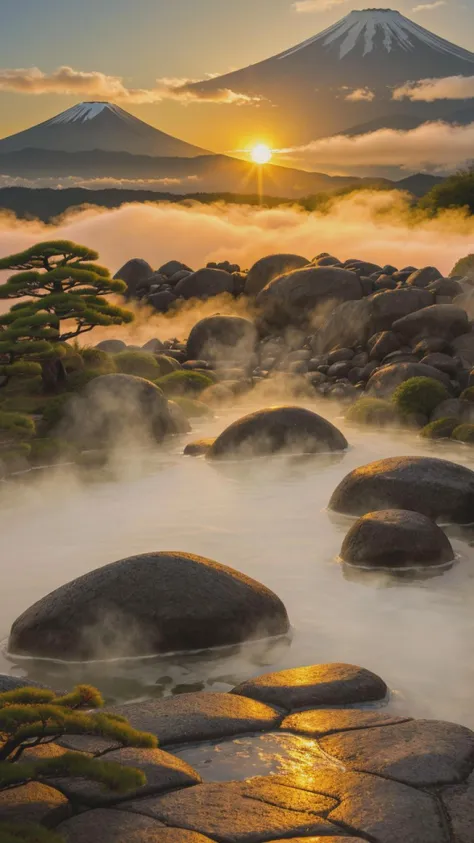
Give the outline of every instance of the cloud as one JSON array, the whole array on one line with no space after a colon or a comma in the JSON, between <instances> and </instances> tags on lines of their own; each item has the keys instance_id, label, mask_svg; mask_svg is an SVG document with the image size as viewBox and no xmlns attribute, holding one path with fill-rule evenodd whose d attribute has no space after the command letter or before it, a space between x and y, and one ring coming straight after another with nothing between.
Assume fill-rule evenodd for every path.
<instances>
[{"instance_id":1,"label":"cloud","mask_svg":"<svg viewBox=\"0 0 474 843\"><path fill-rule=\"evenodd\" d=\"M375 99L375 93L367 87L359 88L352 91L344 97L346 100L356 102L364 101L371 102Z\"/></svg>"},{"instance_id":2,"label":"cloud","mask_svg":"<svg viewBox=\"0 0 474 843\"><path fill-rule=\"evenodd\" d=\"M431 102L444 99L451 100L474 98L474 76L450 76L452 77L434 78L429 78L413 82L409 82L393 91L392 99L396 100L409 99L413 101L420 101Z\"/></svg>"},{"instance_id":3,"label":"cloud","mask_svg":"<svg viewBox=\"0 0 474 843\"><path fill-rule=\"evenodd\" d=\"M307 165L321 167L338 167L343 161L346 168L351 167L397 166L410 170L420 169L453 170L470 161L474 156L474 123L464 126L455 126L442 122L430 122L408 131L383 129L353 137L341 135L320 139L303 146L291 149L279 150L280 154L302 157Z\"/></svg>"},{"instance_id":4,"label":"cloud","mask_svg":"<svg viewBox=\"0 0 474 843\"><path fill-rule=\"evenodd\" d=\"M261 101L259 97L253 97L238 93L226 88L209 91L203 91L194 85L198 80L167 78L157 79L152 89L131 88L126 86L122 77L107 75L97 71L79 71L67 66L62 66L48 74L36 67L11 69L0 69L0 91L6 91L32 95L53 94L85 96L131 104L144 104L157 103L167 99L175 100L185 104L200 102L241 105L257 104Z\"/></svg>"},{"instance_id":5,"label":"cloud","mask_svg":"<svg viewBox=\"0 0 474 843\"><path fill-rule=\"evenodd\" d=\"M32 179L0 174L0 188L11 187L45 188L50 187L58 190L77 187L93 190L100 190L112 188L127 190L143 190L160 192L161 191L176 193L190 190L194 184L198 185L201 179L198 175L190 175L183 178L166 177L153 179L136 179L101 177L85 179L77 176L57 177L41 177Z\"/></svg>"},{"instance_id":6,"label":"cloud","mask_svg":"<svg viewBox=\"0 0 474 843\"><path fill-rule=\"evenodd\" d=\"M434 2L422 4L416 6L411 10L415 13L427 11L431 11L435 9L446 5L446 0L434 0Z\"/></svg>"},{"instance_id":7,"label":"cloud","mask_svg":"<svg viewBox=\"0 0 474 843\"><path fill-rule=\"evenodd\" d=\"M311 13L324 11L347 2L347 0L295 0L293 7L297 13Z\"/></svg>"}]
</instances>

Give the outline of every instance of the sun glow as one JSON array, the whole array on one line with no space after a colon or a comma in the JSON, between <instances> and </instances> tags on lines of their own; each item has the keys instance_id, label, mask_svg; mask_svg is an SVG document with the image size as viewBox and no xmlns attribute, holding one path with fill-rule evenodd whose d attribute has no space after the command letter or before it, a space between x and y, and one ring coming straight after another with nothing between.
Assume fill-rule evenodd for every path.
<instances>
[{"instance_id":1,"label":"sun glow","mask_svg":"<svg viewBox=\"0 0 474 843\"><path fill-rule=\"evenodd\" d=\"M262 165L269 163L272 157L272 151L268 145L261 143L253 147L251 151L251 156L252 160L255 164Z\"/></svg>"}]
</instances>

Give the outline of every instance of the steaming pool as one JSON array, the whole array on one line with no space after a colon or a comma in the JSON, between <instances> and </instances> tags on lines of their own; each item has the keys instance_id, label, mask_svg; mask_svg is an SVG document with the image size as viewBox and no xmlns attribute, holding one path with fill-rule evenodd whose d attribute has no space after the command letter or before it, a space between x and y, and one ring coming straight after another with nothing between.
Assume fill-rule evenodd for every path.
<instances>
[{"instance_id":1,"label":"steaming pool","mask_svg":"<svg viewBox=\"0 0 474 843\"><path fill-rule=\"evenodd\" d=\"M194 425L192 434L175 440L165 449L119 453L112 467L100 474L80 476L69 467L39 472L1 487L2 582L0 635L2 645L0 670L65 689L82 680L97 685L109 700L125 701L195 690L226 691L244 679L268 671L321 662L347 662L359 664L381 675L392 690L392 707L399 713L455 721L474 728L474 660L474 529L447 529L458 559L452 568L427 577L364 573L342 567L337 556L351 520L326 511L329 496L343 477L354 468L378 458L400 455L429 455L447 458L474 468L473 449L424 443L409 433L366 431L346 426L334 406L326 402L305 405L335 422L352 445L345 455L259 460L248 463L215 464L181 455L187 440L215 435L234 419L256 406L220 413L215 419ZM130 555L157 550L191 551L235 568L271 587L285 603L293 628L288 639L190 655L70 665L8 657L5 643L13 620L37 599L64 583L95 568Z\"/></svg>"}]
</instances>

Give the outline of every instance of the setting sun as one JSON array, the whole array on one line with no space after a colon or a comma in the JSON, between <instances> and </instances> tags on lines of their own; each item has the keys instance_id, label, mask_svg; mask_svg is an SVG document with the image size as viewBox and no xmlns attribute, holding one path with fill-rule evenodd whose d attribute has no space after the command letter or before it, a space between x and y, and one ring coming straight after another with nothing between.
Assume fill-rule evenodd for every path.
<instances>
[{"instance_id":1,"label":"setting sun","mask_svg":"<svg viewBox=\"0 0 474 843\"><path fill-rule=\"evenodd\" d=\"M268 163L272 157L272 151L268 145L261 143L252 148L251 153L251 157L254 163L261 165Z\"/></svg>"}]
</instances>

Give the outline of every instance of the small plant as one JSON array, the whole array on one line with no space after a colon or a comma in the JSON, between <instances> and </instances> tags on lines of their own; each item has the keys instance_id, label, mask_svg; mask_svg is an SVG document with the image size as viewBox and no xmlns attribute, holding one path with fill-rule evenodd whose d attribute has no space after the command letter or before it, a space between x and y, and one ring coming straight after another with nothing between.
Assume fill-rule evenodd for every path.
<instances>
[{"instance_id":1,"label":"small plant","mask_svg":"<svg viewBox=\"0 0 474 843\"><path fill-rule=\"evenodd\" d=\"M353 405L348 408L345 417L348 421L356 424L380 426L394 424L398 419L398 415L396 409L390 401L369 397L362 397L356 401Z\"/></svg>"},{"instance_id":2,"label":"small plant","mask_svg":"<svg viewBox=\"0 0 474 843\"><path fill-rule=\"evenodd\" d=\"M129 351L128 350L117 353L114 358L117 371L122 373L141 377L153 381L160 377L161 373L160 367L154 355L149 352Z\"/></svg>"},{"instance_id":3,"label":"small plant","mask_svg":"<svg viewBox=\"0 0 474 843\"><path fill-rule=\"evenodd\" d=\"M452 437L453 432L459 425L459 420L455 418L451 418L447 417L434 421L423 427L420 432L420 436L427 439L448 439Z\"/></svg>"},{"instance_id":4,"label":"small plant","mask_svg":"<svg viewBox=\"0 0 474 843\"><path fill-rule=\"evenodd\" d=\"M27 750L56 741L64 735L93 735L108 739L118 746L127 746L151 748L158 746L154 735L134 730L122 716L90 710L99 708L104 704L100 692L89 686L78 686L70 694L58 695L53 691L37 688L22 688L0 694L0 791L20 787L33 781L48 784L58 789L57 778L80 778L99 783L104 789L121 794L135 790L145 784L145 777L142 771L98 758L101 753L92 756L77 752L67 752L57 757L36 757ZM40 826L29 824L0 823L0 843L24 841L28 843L57 843L61 838Z\"/></svg>"},{"instance_id":5,"label":"small plant","mask_svg":"<svg viewBox=\"0 0 474 843\"><path fill-rule=\"evenodd\" d=\"M160 387L167 396L175 396L196 395L214 384L214 380L204 374L196 372L184 370L178 370L155 380L155 384Z\"/></svg>"},{"instance_id":6,"label":"small plant","mask_svg":"<svg viewBox=\"0 0 474 843\"><path fill-rule=\"evenodd\" d=\"M457 426L454 430L452 434L452 439L468 444L474 444L474 424L465 423Z\"/></svg>"},{"instance_id":7,"label":"small plant","mask_svg":"<svg viewBox=\"0 0 474 843\"><path fill-rule=\"evenodd\" d=\"M395 391L392 397L392 401L401 414L405 416L412 416L421 415L430 417L436 407L444 401L449 399L449 394L443 384L433 378L421 377L415 377L409 379L400 385Z\"/></svg>"}]
</instances>

